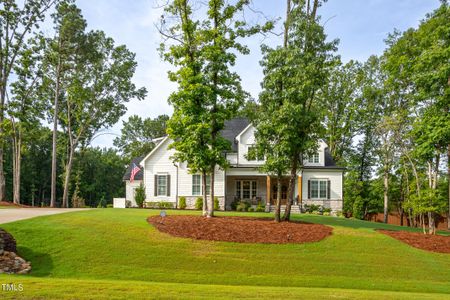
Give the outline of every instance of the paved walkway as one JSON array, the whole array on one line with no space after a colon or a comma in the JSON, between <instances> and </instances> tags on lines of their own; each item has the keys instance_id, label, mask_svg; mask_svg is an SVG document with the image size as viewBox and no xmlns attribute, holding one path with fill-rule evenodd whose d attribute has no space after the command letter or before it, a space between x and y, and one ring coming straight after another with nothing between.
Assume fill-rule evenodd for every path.
<instances>
[{"instance_id":1,"label":"paved walkway","mask_svg":"<svg viewBox=\"0 0 450 300\"><path fill-rule=\"evenodd\" d=\"M67 209L59 208L14 208L8 209L10 208L0 209L0 224L7 223L19 220L27 219L36 217L41 216L50 215L68 212L72 212L84 210L88 210L89 209L81 208L78 209L74 208L65 208Z\"/></svg>"}]
</instances>

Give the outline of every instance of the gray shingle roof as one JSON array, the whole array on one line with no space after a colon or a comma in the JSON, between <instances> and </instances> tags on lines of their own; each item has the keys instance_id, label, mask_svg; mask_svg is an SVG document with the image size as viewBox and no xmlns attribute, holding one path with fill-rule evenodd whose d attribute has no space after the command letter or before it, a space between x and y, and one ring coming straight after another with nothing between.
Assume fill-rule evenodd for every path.
<instances>
[{"instance_id":1,"label":"gray shingle roof","mask_svg":"<svg viewBox=\"0 0 450 300\"><path fill-rule=\"evenodd\" d=\"M123 177L123 180L130 180L131 172L133 167L133 163L137 165L141 170L135 175L134 180L142 180L143 178L143 167L139 165L139 164L145 156L142 156L134 158L128 167Z\"/></svg>"},{"instance_id":2,"label":"gray shingle roof","mask_svg":"<svg viewBox=\"0 0 450 300\"><path fill-rule=\"evenodd\" d=\"M222 137L226 139L231 142L232 151L237 153L237 144L235 143L235 139L237 135L243 131L250 123L250 121L246 118L235 118L225 122L225 124L224 128L221 132Z\"/></svg>"}]
</instances>

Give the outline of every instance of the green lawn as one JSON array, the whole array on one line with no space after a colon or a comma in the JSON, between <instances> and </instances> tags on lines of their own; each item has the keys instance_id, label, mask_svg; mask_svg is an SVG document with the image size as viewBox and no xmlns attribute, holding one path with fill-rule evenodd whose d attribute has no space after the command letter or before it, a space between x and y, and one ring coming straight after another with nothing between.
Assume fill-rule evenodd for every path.
<instances>
[{"instance_id":1,"label":"green lawn","mask_svg":"<svg viewBox=\"0 0 450 300\"><path fill-rule=\"evenodd\" d=\"M67 299L79 298L83 295L87 298L189 298L239 298L297 298L301 297L314 299L335 297L341 299L361 298L370 299L435 299L450 298L450 255L423 251L376 232L374 228L399 229L394 226L355 220L309 215L295 216L296 219L331 225L334 229L332 236L318 243L277 245L196 241L172 237L157 231L146 222L146 217L159 211L129 209L97 209L89 211L76 212L37 218L1 225L16 237L21 255L32 262L33 270L29 276L0 276L0 283L23 283L24 292L0 292L0 298L61 298L63 293ZM169 211L169 214L196 213L192 212ZM263 213L248 213L253 216L268 216Z\"/></svg>"}]
</instances>

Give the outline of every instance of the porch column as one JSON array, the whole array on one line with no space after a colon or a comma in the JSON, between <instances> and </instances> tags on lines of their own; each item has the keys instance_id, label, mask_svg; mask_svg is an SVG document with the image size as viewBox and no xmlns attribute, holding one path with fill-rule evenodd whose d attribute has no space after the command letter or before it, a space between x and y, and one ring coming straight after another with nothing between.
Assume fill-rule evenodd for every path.
<instances>
[{"instance_id":1,"label":"porch column","mask_svg":"<svg viewBox=\"0 0 450 300\"><path fill-rule=\"evenodd\" d=\"M269 205L270 205L271 191L271 180L270 176L267 176L266 185L266 204Z\"/></svg>"},{"instance_id":2,"label":"porch column","mask_svg":"<svg viewBox=\"0 0 450 300\"><path fill-rule=\"evenodd\" d=\"M302 203L302 176L300 176L302 175L298 176L298 204L301 205Z\"/></svg>"}]
</instances>

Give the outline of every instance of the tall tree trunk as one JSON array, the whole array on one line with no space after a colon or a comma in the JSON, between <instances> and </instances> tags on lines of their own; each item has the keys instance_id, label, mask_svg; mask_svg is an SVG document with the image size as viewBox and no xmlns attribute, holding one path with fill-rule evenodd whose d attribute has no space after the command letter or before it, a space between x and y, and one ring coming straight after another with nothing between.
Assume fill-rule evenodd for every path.
<instances>
[{"instance_id":1,"label":"tall tree trunk","mask_svg":"<svg viewBox=\"0 0 450 300\"><path fill-rule=\"evenodd\" d=\"M69 154L69 158L65 168L64 190L63 192L62 207L67 209L68 205L69 185L71 172L73 163L73 159L75 148L76 147L70 146Z\"/></svg>"},{"instance_id":2,"label":"tall tree trunk","mask_svg":"<svg viewBox=\"0 0 450 300\"><path fill-rule=\"evenodd\" d=\"M21 182L20 184L21 178L21 139L20 134L19 132L19 136L14 136L13 149L13 202L16 204L20 204L20 188Z\"/></svg>"},{"instance_id":3,"label":"tall tree trunk","mask_svg":"<svg viewBox=\"0 0 450 300\"><path fill-rule=\"evenodd\" d=\"M208 210L207 217L214 217L214 183L215 171L214 173L215 168L214 167L211 171L210 180L210 195L208 203Z\"/></svg>"},{"instance_id":4,"label":"tall tree trunk","mask_svg":"<svg viewBox=\"0 0 450 300\"><path fill-rule=\"evenodd\" d=\"M4 143L2 138L0 141L0 201L5 201L6 199L6 186L4 170ZM3 126L5 109L4 111L6 96L6 86L7 82L5 78L2 78L2 80L0 88L0 136L3 136L4 132ZM1 75L6 76L6 73Z\"/></svg>"},{"instance_id":5,"label":"tall tree trunk","mask_svg":"<svg viewBox=\"0 0 450 300\"><path fill-rule=\"evenodd\" d=\"M448 213L447 217L448 225L448 230L450 230L450 144L448 144L447 149L447 175L448 193ZM450 77L449 79L449 85L450 83Z\"/></svg>"},{"instance_id":6,"label":"tall tree trunk","mask_svg":"<svg viewBox=\"0 0 450 300\"><path fill-rule=\"evenodd\" d=\"M387 167L385 167L384 170L384 211L384 223L387 223L388 221L388 211L389 199L388 195L389 189L389 173Z\"/></svg>"},{"instance_id":7,"label":"tall tree trunk","mask_svg":"<svg viewBox=\"0 0 450 300\"><path fill-rule=\"evenodd\" d=\"M280 222L281 218L280 216L281 208L281 191L282 183L281 181L282 177L283 176L279 175L277 177L277 198L276 203L275 218L275 222Z\"/></svg>"},{"instance_id":8,"label":"tall tree trunk","mask_svg":"<svg viewBox=\"0 0 450 300\"><path fill-rule=\"evenodd\" d=\"M52 149L51 186L51 192L50 207L56 207L56 196L57 174L57 138L58 116L58 111L60 88L61 59L59 56L58 61L56 76L56 80L54 100L54 105L53 126ZM61 46L61 40L58 41L59 47Z\"/></svg>"},{"instance_id":9,"label":"tall tree trunk","mask_svg":"<svg viewBox=\"0 0 450 300\"><path fill-rule=\"evenodd\" d=\"M285 212L283 217L283 221L288 221L290 220L291 208L294 198L295 182L297 177L298 157L299 156L295 156L292 160L291 174L290 175L288 190L288 197L286 205Z\"/></svg>"},{"instance_id":10,"label":"tall tree trunk","mask_svg":"<svg viewBox=\"0 0 450 300\"><path fill-rule=\"evenodd\" d=\"M206 172L204 171L202 172L202 176L203 198L203 202L202 215L205 216L206 216L208 211L207 194L206 184L207 184Z\"/></svg>"}]
</instances>

